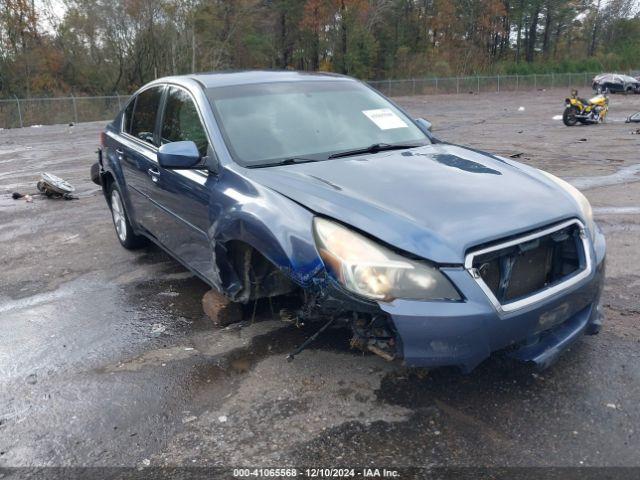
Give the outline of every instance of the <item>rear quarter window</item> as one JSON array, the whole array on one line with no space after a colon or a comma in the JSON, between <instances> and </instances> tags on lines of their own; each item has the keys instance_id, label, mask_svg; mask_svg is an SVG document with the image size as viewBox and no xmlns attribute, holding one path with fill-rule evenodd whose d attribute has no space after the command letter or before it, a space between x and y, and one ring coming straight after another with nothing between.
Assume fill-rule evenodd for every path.
<instances>
[{"instance_id":1,"label":"rear quarter window","mask_svg":"<svg viewBox=\"0 0 640 480\"><path fill-rule=\"evenodd\" d=\"M153 145L157 145L154 139L154 133L158 111L162 94L162 87L154 87L144 91L137 96L135 100L128 133L137 138Z\"/></svg>"}]
</instances>

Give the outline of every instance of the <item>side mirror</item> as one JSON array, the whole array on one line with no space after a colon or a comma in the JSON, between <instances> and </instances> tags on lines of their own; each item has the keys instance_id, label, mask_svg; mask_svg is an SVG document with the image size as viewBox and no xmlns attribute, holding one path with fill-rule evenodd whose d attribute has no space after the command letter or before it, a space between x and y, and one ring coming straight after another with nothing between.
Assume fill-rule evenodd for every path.
<instances>
[{"instance_id":1,"label":"side mirror","mask_svg":"<svg viewBox=\"0 0 640 480\"><path fill-rule=\"evenodd\" d=\"M418 126L425 134L429 135L431 133L432 127L432 123L422 118L419 118L415 120Z\"/></svg>"},{"instance_id":2,"label":"side mirror","mask_svg":"<svg viewBox=\"0 0 640 480\"><path fill-rule=\"evenodd\" d=\"M179 141L162 145L159 150L157 155L160 166L166 169L191 169L196 168L201 162L201 156L196 145L193 141Z\"/></svg>"}]
</instances>

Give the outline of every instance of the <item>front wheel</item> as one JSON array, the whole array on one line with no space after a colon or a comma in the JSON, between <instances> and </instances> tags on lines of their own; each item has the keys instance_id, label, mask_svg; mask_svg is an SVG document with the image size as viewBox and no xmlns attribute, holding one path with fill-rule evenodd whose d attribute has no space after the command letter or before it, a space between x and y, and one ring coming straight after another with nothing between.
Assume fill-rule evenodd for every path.
<instances>
[{"instance_id":1,"label":"front wheel","mask_svg":"<svg viewBox=\"0 0 640 480\"><path fill-rule=\"evenodd\" d=\"M132 227L125 209L121 194L114 181L111 185L109 197L113 221L117 236L119 241L124 248L132 250L145 246L148 242L146 238L135 234Z\"/></svg>"},{"instance_id":2,"label":"front wheel","mask_svg":"<svg viewBox=\"0 0 640 480\"><path fill-rule=\"evenodd\" d=\"M566 107L563 113L563 123L567 126L573 126L577 124L578 118L577 119L578 112L577 108L573 106Z\"/></svg>"}]
</instances>

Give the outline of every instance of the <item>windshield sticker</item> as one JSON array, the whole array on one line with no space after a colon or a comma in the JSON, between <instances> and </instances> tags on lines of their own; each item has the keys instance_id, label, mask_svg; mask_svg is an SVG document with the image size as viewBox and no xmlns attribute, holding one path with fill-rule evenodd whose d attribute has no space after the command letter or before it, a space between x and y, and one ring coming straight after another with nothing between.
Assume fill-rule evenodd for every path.
<instances>
[{"instance_id":1,"label":"windshield sticker","mask_svg":"<svg viewBox=\"0 0 640 480\"><path fill-rule=\"evenodd\" d=\"M383 108L381 109L366 110L361 112L368 117L379 129L384 130L402 128L408 128L406 122L397 115L389 108Z\"/></svg>"}]
</instances>

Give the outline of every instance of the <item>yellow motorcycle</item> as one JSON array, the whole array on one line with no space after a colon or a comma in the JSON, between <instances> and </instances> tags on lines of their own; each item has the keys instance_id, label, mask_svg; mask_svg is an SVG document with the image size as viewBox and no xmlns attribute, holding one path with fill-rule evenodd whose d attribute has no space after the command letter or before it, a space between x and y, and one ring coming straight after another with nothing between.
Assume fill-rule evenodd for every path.
<instances>
[{"instance_id":1,"label":"yellow motorcycle","mask_svg":"<svg viewBox=\"0 0 640 480\"><path fill-rule=\"evenodd\" d=\"M600 123L604 122L608 111L609 100L606 94L600 94L588 100L578 97L578 90L572 90L572 94L570 98L565 98L565 109L563 115L563 121L566 126L574 126L578 122L583 124L596 123Z\"/></svg>"}]
</instances>

